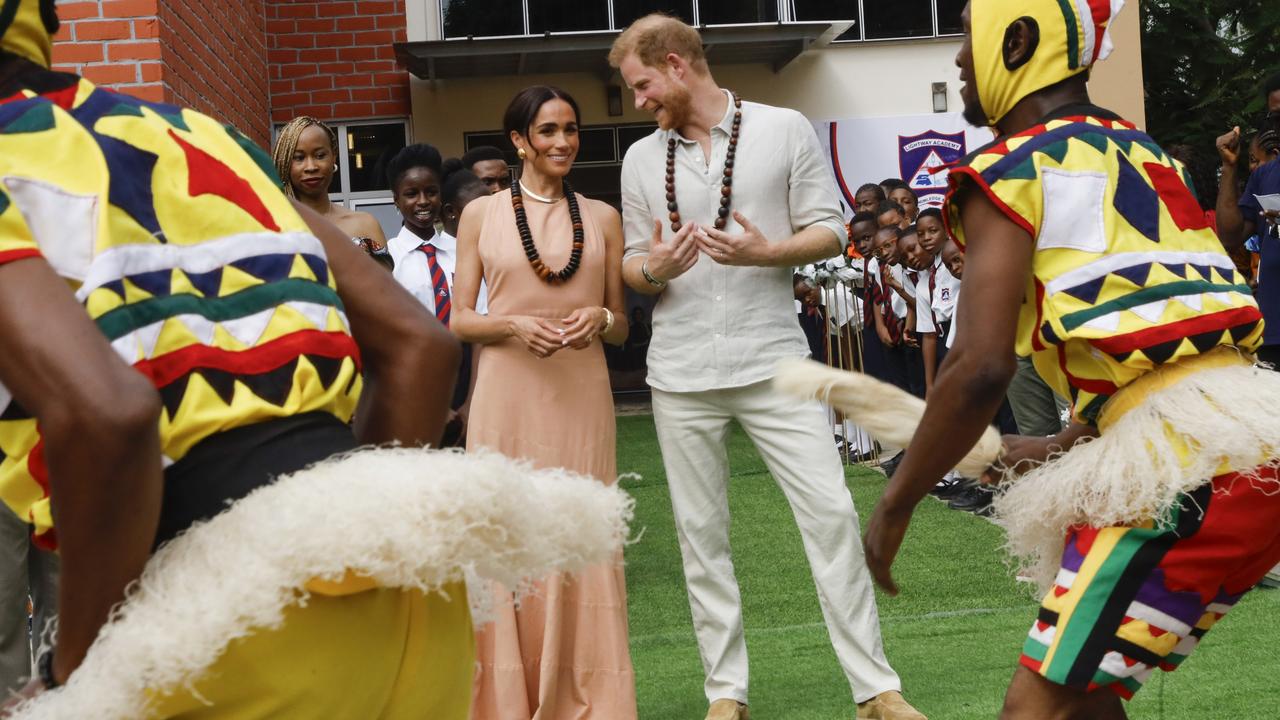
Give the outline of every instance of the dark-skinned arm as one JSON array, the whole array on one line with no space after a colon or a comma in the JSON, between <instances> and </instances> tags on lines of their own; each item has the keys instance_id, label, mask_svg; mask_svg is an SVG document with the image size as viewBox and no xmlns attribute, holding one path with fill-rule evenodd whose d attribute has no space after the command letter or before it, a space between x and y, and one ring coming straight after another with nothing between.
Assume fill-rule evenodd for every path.
<instances>
[{"instance_id":1,"label":"dark-skinned arm","mask_svg":"<svg viewBox=\"0 0 1280 720\"><path fill-rule=\"evenodd\" d=\"M957 339L937 377L923 417L904 458L875 509L865 539L867 563L877 583L892 595L897 593L890 571L908 527L914 508L936 483L970 450L995 415L1016 368L1014 345L1018 317L1033 253L1033 242L1028 233L1006 217L982 193L966 192L960 199L961 220L969 238L960 301L966 309L956 313Z\"/></svg>"},{"instance_id":2,"label":"dark-skinned arm","mask_svg":"<svg viewBox=\"0 0 1280 720\"><path fill-rule=\"evenodd\" d=\"M1220 179L1215 211L1218 237L1226 250L1233 250L1242 245L1245 240L1254 234L1256 223L1251 219L1246 219L1239 206L1238 176L1240 143L1240 131L1238 127L1218 138L1216 144L1222 162Z\"/></svg>"},{"instance_id":3,"label":"dark-skinned arm","mask_svg":"<svg viewBox=\"0 0 1280 720\"><path fill-rule=\"evenodd\" d=\"M924 375L926 391L926 398L932 392L937 372L937 333L921 333L921 342L924 367Z\"/></svg>"},{"instance_id":4,"label":"dark-skinned arm","mask_svg":"<svg viewBox=\"0 0 1280 720\"><path fill-rule=\"evenodd\" d=\"M434 315L389 276L385 270L356 247L342 231L309 208L295 201L294 205L324 247L355 340L360 349L365 371L365 385L357 417L357 436L362 443L399 442L409 446L439 443L446 423L461 353L459 343Z\"/></svg>"},{"instance_id":5,"label":"dark-skinned arm","mask_svg":"<svg viewBox=\"0 0 1280 720\"><path fill-rule=\"evenodd\" d=\"M123 600L125 588L138 578L151 553L159 518L163 485L159 436L160 398L149 379L127 365L115 352L63 280L43 258L29 258L0 266L0 335L7 352L0 352L0 380L12 393L16 401L39 421L61 559L61 573L58 592L59 623L54 666L55 677L62 683L79 666L113 605Z\"/></svg>"}]
</instances>

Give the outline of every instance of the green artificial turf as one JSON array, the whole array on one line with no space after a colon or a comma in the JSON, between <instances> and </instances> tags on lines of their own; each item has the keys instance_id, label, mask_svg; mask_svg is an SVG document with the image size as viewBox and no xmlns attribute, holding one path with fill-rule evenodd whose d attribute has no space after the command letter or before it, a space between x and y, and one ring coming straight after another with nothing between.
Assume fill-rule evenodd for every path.
<instances>
[{"instance_id":1,"label":"green artificial turf","mask_svg":"<svg viewBox=\"0 0 1280 720\"><path fill-rule=\"evenodd\" d=\"M902 593L894 599L877 592L886 652L902 678L907 699L933 720L995 718L1037 603L1024 584L1016 582L1002 560L998 527L929 499L920 506L894 570ZM741 588L750 661L752 717L757 720L822 720L853 717L854 709L848 686L829 643L796 527L787 503L743 433L736 428L730 437L732 544L736 572ZM703 675L691 623L667 488L651 416L618 419L618 472L639 474L621 483L637 500L635 529L640 538L626 551L631 640L641 720L700 720L707 709L702 689ZM1127 709L1134 720L1194 719L1273 720L1280 716L1280 591L1257 591L1246 597L1175 674L1156 673ZM886 480L878 471L856 466L847 470L847 481L864 524Z\"/></svg>"}]
</instances>

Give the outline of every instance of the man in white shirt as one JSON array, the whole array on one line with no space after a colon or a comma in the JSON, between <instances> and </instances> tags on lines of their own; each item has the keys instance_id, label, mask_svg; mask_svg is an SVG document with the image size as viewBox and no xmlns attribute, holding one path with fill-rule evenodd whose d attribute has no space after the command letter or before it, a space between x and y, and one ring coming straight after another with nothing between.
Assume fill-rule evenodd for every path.
<instances>
[{"instance_id":1,"label":"man in white shirt","mask_svg":"<svg viewBox=\"0 0 1280 720\"><path fill-rule=\"evenodd\" d=\"M673 18L653 14L634 23L616 40L609 60L635 94L636 107L653 112L661 129L631 146L623 163L622 192L626 246L623 277L635 291L660 297L654 311L648 363L654 414L676 521L695 629L704 666L709 720L745 720L748 670L739 592L730 556L725 437L735 418L751 438L790 501L798 521L832 643L859 704L858 717L923 719L900 695L901 682L883 655L875 600L863 562L854 507L824 412L816 402L798 404L773 392L770 382L778 360L806 356L808 349L794 314L792 268L837 255L847 241L833 180L810 123L795 111L740 101L712 79L697 31Z\"/></svg>"}]
</instances>

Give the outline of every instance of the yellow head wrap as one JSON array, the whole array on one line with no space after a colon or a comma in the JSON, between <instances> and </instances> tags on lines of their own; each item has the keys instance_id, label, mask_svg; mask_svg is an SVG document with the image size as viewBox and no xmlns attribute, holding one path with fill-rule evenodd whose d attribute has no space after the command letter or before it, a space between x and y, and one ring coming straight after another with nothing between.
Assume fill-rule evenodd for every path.
<instances>
[{"instance_id":1,"label":"yellow head wrap","mask_svg":"<svg viewBox=\"0 0 1280 720\"><path fill-rule=\"evenodd\" d=\"M1123 7L1125 0L971 0L970 9L973 54L978 94L990 125L994 125L1021 100L1032 93L1086 71L1095 62L1106 58L1113 48L1109 32L1110 21ZM1004 37L1010 25L1021 18L1031 18L1038 27L1038 44L1027 62L1013 69L1006 67L1003 54Z\"/></svg>"},{"instance_id":2,"label":"yellow head wrap","mask_svg":"<svg viewBox=\"0 0 1280 720\"><path fill-rule=\"evenodd\" d=\"M51 34L44 21L41 10L42 0L3 0L0 4L0 49L20 56L46 67L51 66L52 42Z\"/></svg>"}]
</instances>

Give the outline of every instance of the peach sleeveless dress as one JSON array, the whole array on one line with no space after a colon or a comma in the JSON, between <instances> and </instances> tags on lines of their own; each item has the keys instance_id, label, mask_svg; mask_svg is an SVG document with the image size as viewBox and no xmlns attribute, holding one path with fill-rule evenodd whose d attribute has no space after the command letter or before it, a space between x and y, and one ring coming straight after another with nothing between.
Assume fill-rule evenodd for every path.
<instances>
[{"instance_id":1,"label":"peach sleeveless dress","mask_svg":"<svg viewBox=\"0 0 1280 720\"><path fill-rule=\"evenodd\" d=\"M637 716L633 669L629 654L624 573L620 557L616 563L591 568L576 577L556 575L539 582L537 592L514 607L510 593L497 587L496 620L477 633L477 671L472 714L473 720L633 720ZM513 338L483 348L470 412L467 449L488 448L542 467L563 467L610 484L616 482L615 419L608 373L600 340L583 350L564 349L543 360L531 355L520 340ZM552 287L536 275L523 251L508 190L491 197L478 243L491 315L532 315L559 321L578 308L605 304L605 241L582 196L577 196L584 224L585 241L580 270L566 283ZM524 207L535 244L545 263L554 270L565 266L571 251L572 227L567 200L548 205L526 197Z\"/></svg>"}]
</instances>

